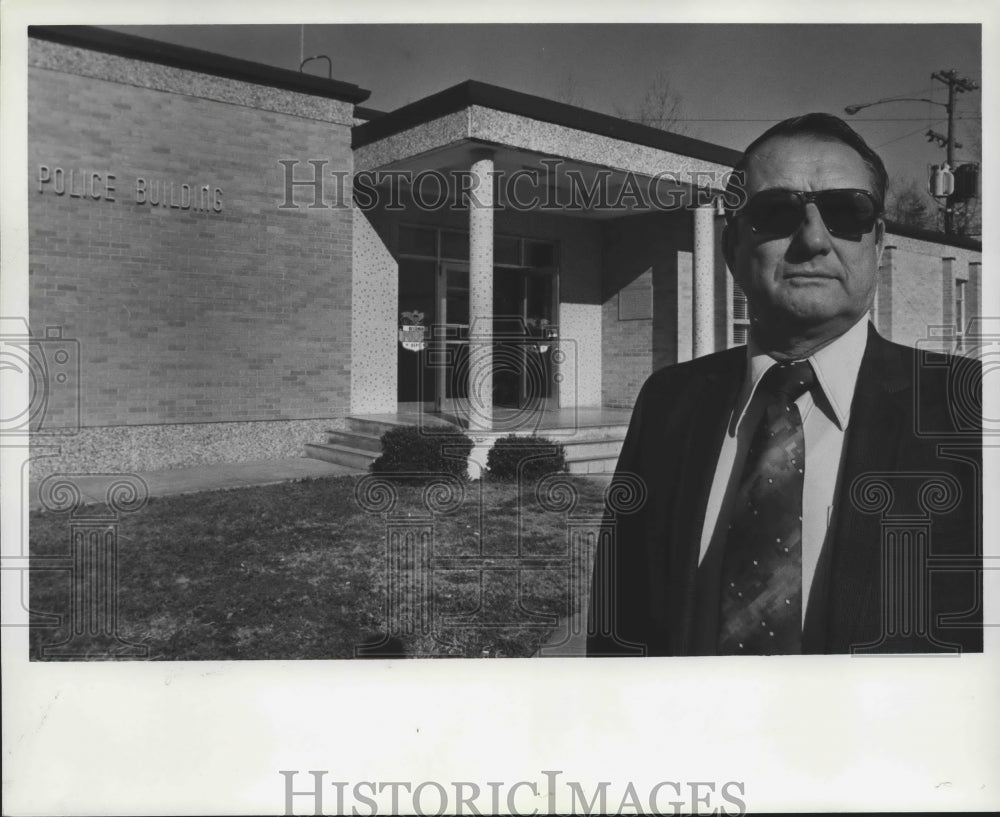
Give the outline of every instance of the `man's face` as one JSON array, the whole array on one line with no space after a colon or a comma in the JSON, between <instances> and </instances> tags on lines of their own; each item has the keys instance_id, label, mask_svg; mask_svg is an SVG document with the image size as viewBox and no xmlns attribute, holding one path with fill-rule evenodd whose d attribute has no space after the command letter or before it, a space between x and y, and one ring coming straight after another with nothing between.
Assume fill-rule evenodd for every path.
<instances>
[{"instance_id":1,"label":"man's face","mask_svg":"<svg viewBox=\"0 0 1000 817\"><path fill-rule=\"evenodd\" d=\"M874 298L884 227L880 219L873 230L860 236L840 237L829 234L815 203L806 203L803 223L787 238L754 234L744 218L728 226L723 249L732 274L747 296L756 333L774 338L805 336L828 340L845 332L869 310ZM873 192L872 174L858 153L842 142L805 136L774 137L761 145L751 156L746 171L747 197L772 188L800 191L818 191L845 187Z\"/></svg>"}]
</instances>

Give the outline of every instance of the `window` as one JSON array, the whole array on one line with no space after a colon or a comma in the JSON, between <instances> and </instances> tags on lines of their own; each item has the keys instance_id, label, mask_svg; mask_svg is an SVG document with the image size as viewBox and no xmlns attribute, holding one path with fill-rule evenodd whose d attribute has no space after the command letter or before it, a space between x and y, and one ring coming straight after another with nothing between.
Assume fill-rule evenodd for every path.
<instances>
[{"instance_id":1,"label":"window","mask_svg":"<svg viewBox=\"0 0 1000 817\"><path fill-rule=\"evenodd\" d=\"M494 241L494 263L497 265L520 266L521 260L521 239L509 236L496 235Z\"/></svg>"},{"instance_id":2,"label":"window","mask_svg":"<svg viewBox=\"0 0 1000 817\"><path fill-rule=\"evenodd\" d=\"M431 228L402 225L399 227L398 240L399 252L403 254L435 258L437 256L436 231Z\"/></svg>"},{"instance_id":3,"label":"window","mask_svg":"<svg viewBox=\"0 0 1000 817\"><path fill-rule=\"evenodd\" d=\"M444 258L465 261L469 259L469 237L467 232L449 231L441 231L441 257Z\"/></svg>"},{"instance_id":4,"label":"window","mask_svg":"<svg viewBox=\"0 0 1000 817\"><path fill-rule=\"evenodd\" d=\"M955 282L955 302L954 317L956 328L957 351L964 351L964 336L966 324L966 280L957 279Z\"/></svg>"},{"instance_id":5,"label":"window","mask_svg":"<svg viewBox=\"0 0 1000 817\"><path fill-rule=\"evenodd\" d=\"M553 244L545 241L530 241L525 241L524 250L524 265L533 268L545 268L554 266L555 262L555 248Z\"/></svg>"},{"instance_id":6,"label":"window","mask_svg":"<svg viewBox=\"0 0 1000 817\"><path fill-rule=\"evenodd\" d=\"M470 255L469 235L467 231L437 228L426 226L401 224L398 228L397 251L400 256L407 257L432 258L451 261L468 262ZM519 268L550 269L556 267L556 245L552 242L507 235L494 235L494 266Z\"/></svg>"},{"instance_id":7,"label":"window","mask_svg":"<svg viewBox=\"0 0 1000 817\"><path fill-rule=\"evenodd\" d=\"M749 319L748 308L748 302L745 294L737 283L733 282L732 309L732 323L733 345L741 345L748 342Z\"/></svg>"}]
</instances>

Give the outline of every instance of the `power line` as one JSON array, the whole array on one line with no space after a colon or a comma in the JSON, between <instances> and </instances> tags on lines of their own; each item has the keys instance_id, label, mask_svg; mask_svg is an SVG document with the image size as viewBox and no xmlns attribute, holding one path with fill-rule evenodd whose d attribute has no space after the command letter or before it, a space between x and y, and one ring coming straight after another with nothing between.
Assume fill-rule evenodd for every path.
<instances>
[{"instance_id":1,"label":"power line","mask_svg":"<svg viewBox=\"0 0 1000 817\"><path fill-rule=\"evenodd\" d=\"M893 143L925 131L925 128L935 124L939 124L946 120L938 119L938 120L927 122L919 128L911 132L907 133L883 143L880 144L875 147L876 150Z\"/></svg>"}]
</instances>

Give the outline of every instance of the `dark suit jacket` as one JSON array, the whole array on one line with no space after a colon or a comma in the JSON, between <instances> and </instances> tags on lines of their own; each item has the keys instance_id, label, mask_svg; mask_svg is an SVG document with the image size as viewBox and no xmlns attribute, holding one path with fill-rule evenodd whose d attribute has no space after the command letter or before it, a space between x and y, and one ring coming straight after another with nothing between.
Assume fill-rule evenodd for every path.
<instances>
[{"instance_id":1,"label":"dark suit jacket","mask_svg":"<svg viewBox=\"0 0 1000 817\"><path fill-rule=\"evenodd\" d=\"M844 444L845 448L832 519L811 590L803 637L803 651L812 653L982 651L981 365L977 360L925 352L885 341L870 325ZM657 371L648 379L638 397L609 496L604 535L596 556L590 605L588 655L688 655L696 652L696 585L701 532L718 453L745 370L746 348L739 347ZM614 497L635 490L637 483L645 487L645 499L639 508L621 506Z\"/></svg>"}]
</instances>

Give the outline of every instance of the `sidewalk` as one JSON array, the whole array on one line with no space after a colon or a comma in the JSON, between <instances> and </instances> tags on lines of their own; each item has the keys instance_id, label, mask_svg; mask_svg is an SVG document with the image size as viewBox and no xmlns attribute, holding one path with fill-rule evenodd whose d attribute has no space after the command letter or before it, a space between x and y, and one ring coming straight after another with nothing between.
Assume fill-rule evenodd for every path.
<instances>
[{"instance_id":1,"label":"sidewalk","mask_svg":"<svg viewBox=\"0 0 1000 817\"><path fill-rule=\"evenodd\" d=\"M149 496L164 496L279 483L291 480L366 473L364 471L304 457L239 463L226 463L153 471L133 474L146 484ZM91 475L72 479L86 502L105 502L107 487L123 478L123 474ZM39 486L44 480L30 482L29 508L33 511L43 507L39 495Z\"/></svg>"}]
</instances>

